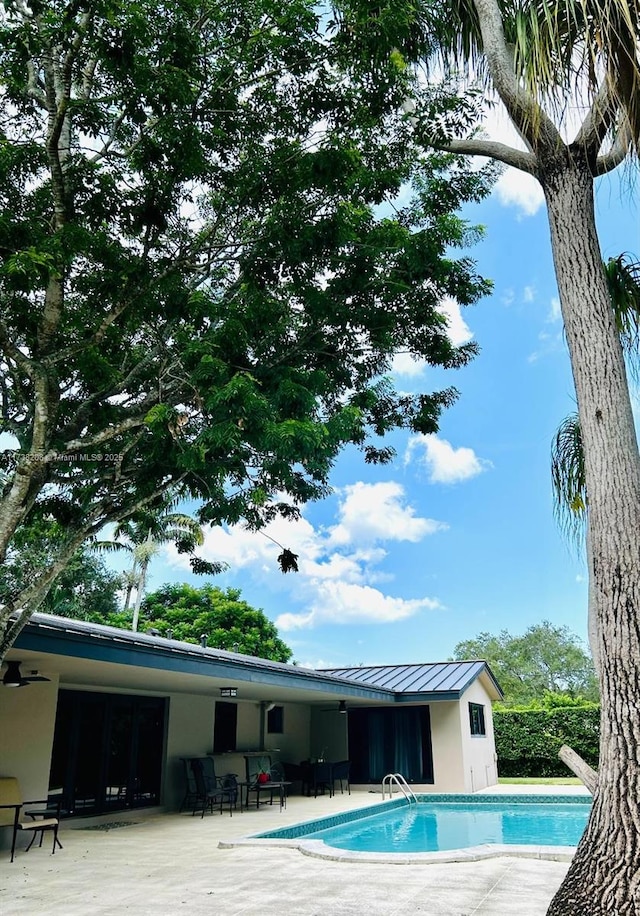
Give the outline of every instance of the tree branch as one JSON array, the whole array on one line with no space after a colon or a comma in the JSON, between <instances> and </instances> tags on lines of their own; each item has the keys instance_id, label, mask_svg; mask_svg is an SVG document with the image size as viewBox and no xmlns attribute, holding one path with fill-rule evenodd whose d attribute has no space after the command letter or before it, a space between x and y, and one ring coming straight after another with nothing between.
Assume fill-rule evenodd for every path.
<instances>
[{"instance_id":1,"label":"tree branch","mask_svg":"<svg viewBox=\"0 0 640 916\"><path fill-rule=\"evenodd\" d=\"M629 153L632 143L632 136L630 127L626 118L624 125L620 130L610 151L597 158L594 171L596 176L600 176L608 173L620 165L625 159Z\"/></svg>"},{"instance_id":2,"label":"tree branch","mask_svg":"<svg viewBox=\"0 0 640 916\"><path fill-rule=\"evenodd\" d=\"M607 134L613 126L618 109L613 102L608 82L605 80L600 87L580 128L572 144L583 148L590 160L595 159Z\"/></svg>"},{"instance_id":3,"label":"tree branch","mask_svg":"<svg viewBox=\"0 0 640 916\"><path fill-rule=\"evenodd\" d=\"M594 793L597 783L598 776L596 771L587 764L572 748L567 745L562 745L557 755L573 773L574 772L592 794Z\"/></svg>"},{"instance_id":4,"label":"tree branch","mask_svg":"<svg viewBox=\"0 0 640 916\"><path fill-rule=\"evenodd\" d=\"M445 144L433 143L434 147L443 151L455 154L482 156L497 160L515 168L530 174L535 174L537 160L534 154L514 148L500 142L487 139L468 138L460 140L452 140Z\"/></svg>"},{"instance_id":5,"label":"tree branch","mask_svg":"<svg viewBox=\"0 0 640 916\"><path fill-rule=\"evenodd\" d=\"M65 456L78 452L90 450L109 441L122 434L132 429L138 428L144 425L144 417L141 416L128 419L115 426L109 428L88 439L79 438L66 443L64 449L50 452L44 455L43 460L46 463L55 460L56 457Z\"/></svg>"},{"instance_id":6,"label":"tree branch","mask_svg":"<svg viewBox=\"0 0 640 916\"><path fill-rule=\"evenodd\" d=\"M497 0L473 0L478 15L484 52L493 84L515 125L530 147L535 151L543 144L546 148L555 149L562 146L562 139L556 127L532 95L519 84L513 65L513 57L509 52L504 33L501 11Z\"/></svg>"}]
</instances>

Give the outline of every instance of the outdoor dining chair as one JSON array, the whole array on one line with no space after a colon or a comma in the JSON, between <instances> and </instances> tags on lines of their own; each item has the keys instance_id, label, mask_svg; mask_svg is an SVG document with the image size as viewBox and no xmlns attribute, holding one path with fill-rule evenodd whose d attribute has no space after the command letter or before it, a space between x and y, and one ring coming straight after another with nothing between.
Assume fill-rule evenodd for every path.
<instances>
[{"instance_id":1,"label":"outdoor dining chair","mask_svg":"<svg viewBox=\"0 0 640 916\"><path fill-rule=\"evenodd\" d=\"M308 796L312 794L317 797L319 791L324 795L326 789L328 789L330 798L333 794L333 784L332 763L325 761L312 762L307 760L301 762L300 768L302 787L302 793Z\"/></svg>"},{"instance_id":2,"label":"outdoor dining chair","mask_svg":"<svg viewBox=\"0 0 640 916\"><path fill-rule=\"evenodd\" d=\"M332 774L334 786L337 781L339 781L342 795L344 791L344 785L345 783L350 796L350 770L351 762L347 760L332 763Z\"/></svg>"},{"instance_id":3,"label":"outdoor dining chair","mask_svg":"<svg viewBox=\"0 0 640 916\"><path fill-rule=\"evenodd\" d=\"M16 777L0 777L0 827L5 826L13 828L11 847L11 861L13 863L18 832L31 832L31 839L25 851L29 851L39 833L40 837L39 846L42 846L44 832L48 830L53 833L53 843L52 854L55 853L56 845L63 848L58 838L60 798L53 804L47 799L23 800L19 782ZM40 805L46 807L38 809L26 809L27 805Z\"/></svg>"},{"instance_id":4,"label":"outdoor dining chair","mask_svg":"<svg viewBox=\"0 0 640 916\"><path fill-rule=\"evenodd\" d=\"M219 805L220 813L222 813L225 802L229 804L229 812L231 817L237 798L237 786L224 786L222 780L216 778L213 759L208 757L203 758L190 758L190 763L195 785L195 795L193 799L193 816L201 805L203 818L207 807L212 813L214 805Z\"/></svg>"}]
</instances>

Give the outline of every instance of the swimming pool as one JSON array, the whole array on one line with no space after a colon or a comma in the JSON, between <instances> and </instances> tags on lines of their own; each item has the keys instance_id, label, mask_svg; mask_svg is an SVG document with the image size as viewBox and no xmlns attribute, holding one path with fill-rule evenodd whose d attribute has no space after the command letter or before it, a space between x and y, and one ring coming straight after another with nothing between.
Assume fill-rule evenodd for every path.
<instances>
[{"instance_id":1,"label":"swimming pool","mask_svg":"<svg viewBox=\"0 0 640 916\"><path fill-rule=\"evenodd\" d=\"M314 839L321 840L330 846L355 851L401 853L430 852L466 848L487 844L569 846L577 845L586 825L588 810L574 804L542 804L533 802L526 804L443 802L423 802L384 812L353 822L316 831L312 835Z\"/></svg>"},{"instance_id":2,"label":"swimming pool","mask_svg":"<svg viewBox=\"0 0 640 916\"><path fill-rule=\"evenodd\" d=\"M396 862L458 861L500 855L512 855L554 859L570 859L585 827L590 809L590 798L586 796L421 795L417 805L402 798L320 819L274 830L237 842L294 846L304 853L325 858Z\"/></svg>"}]
</instances>

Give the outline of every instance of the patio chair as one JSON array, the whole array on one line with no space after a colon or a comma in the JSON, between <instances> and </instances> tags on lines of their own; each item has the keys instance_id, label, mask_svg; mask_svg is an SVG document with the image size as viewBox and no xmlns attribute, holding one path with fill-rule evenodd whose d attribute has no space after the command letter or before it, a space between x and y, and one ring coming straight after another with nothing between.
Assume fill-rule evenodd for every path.
<instances>
[{"instance_id":1,"label":"patio chair","mask_svg":"<svg viewBox=\"0 0 640 916\"><path fill-rule=\"evenodd\" d=\"M184 767L185 785L185 793L179 811L180 813L187 807L189 807L197 801L198 796L195 778L191 764L191 758L181 758Z\"/></svg>"},{"instance_id":2,"label":"patio chair","mask_svg":"<svg viewBox=\"0 0 640 916\"><path fill-rule=\"evenodd\" d=\"M244 785L246 789L246 804L248 809L249 803L249 797L250 793L256 793L256 803L259 805L260 794L262 790L259 787L262 782L269 784L282 780L282 774L279 770L279 764L272 764L272 760L270 754L261 754L257 755L245 755L245 763L246 779ZM270 791L270 802L273 803L273 788Z\"/></svg>"},{"instance_id":3,"label":"patio chair","mask_svg":"<svg viewBox=\"0 0 640 916\"><path fill-rule=\"evenodd\" d=\"M310 765L310 773L309 794L312 787L315 798L317 797L319 789L324 796L325 789L328 789L330 798L334 795L333 788L332 764L329 762L317 762Z\"/></svg>"},{"instance_id":4,"label":"patio chair","mask_svg":"<svg viewBox=\"0 0 640 916\"><path fill-rule=\"evenodd\" d=\"M283 778L293 784L297 788L297 783L301 784L300 789L302 793L304 786L304 768L299 764L286 762L282 762Z\"/></svg>"},{"instance_id":5,"label":"patio chair","mask_svg":"<svg viewBox=\"0 0 640 916\"><path fill-rule=\"evenodd\" d=\"M230 817L232 816L234 804L237 798L237 788L225 787L222 781L216 777L213 758L205 757L203 758L191 758L189 761L192 772L196 790L194 798L192 816L201 805L203 818L207 808L213 813L214 804L218 805L222 815L224 803L228 801Z\"/></svg>"},{"instance_id":6,"label":"patio chair","mask_svg":"<svg viewBox=\"0 0 640 916\"><path fill-rule=\"evenodd\" d=\"M30 851L38 833L40 837L39 847L42 846L44 832L48 830L53 832L53 843L52 854L55 853L56 845L63 848L58 838L59 816L61 797L51 803L48 799L23 800L18 780L13 777L0 777L0 825L13 828L11 848L11 863L14 859L17 835L19 831L31 832L31 839L25 851ZM25 805L45 805L45 808L28 810Z\"/></svg>"},{"instance_id":7,"label":"patio chair","mask_svg":"<svg viewBox=\"0 0 640 916\"><path fill-rule=\"evenodd\" d=\"M271 774L272 762L270 754L261 754L257 755L245 755L246 783L251 786L258 782L260 774L266 773L270 779Z\"/></svg>"},{"instance_id":8,"label":"patio chair","mask_svg":"<svg viewBox=\"0 0 640 916\"><path fill-rule=\"evenodd\" d=\"M350 796L350 768L351 764L349 760L332 763L332 772L334 788L335 790L335 784L338 780L340 783L341 795L344 791L344 783L345 783Z\"/></svg>"}]
</instances>

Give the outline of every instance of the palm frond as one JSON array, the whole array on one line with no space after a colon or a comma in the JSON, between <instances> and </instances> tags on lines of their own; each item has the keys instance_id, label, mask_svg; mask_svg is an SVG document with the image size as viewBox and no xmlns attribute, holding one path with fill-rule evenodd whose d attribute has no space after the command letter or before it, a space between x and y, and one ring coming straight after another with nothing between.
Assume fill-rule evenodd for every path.
<instances>
[{"instance_id":1,"label":"palm frond","mask_svg":"<svg viewBox=\"0 0 640 916\"><path fill-rule=\"evenodd\" d=\"M578 415L574 413L569 416L560 424L552 444L551 464L552 484L555 500L554 513L560 527L570 540L577 544L581 543L584 534L588 504L582 436Z\"/></svg>"},{"instance_id":2,"label":"palm frond","mask_svg":"<svg viewBox=\"0 0 640 916\"><path fill-rule=\"evenodd\" d=\"M624 253L618 257L609 259L604 266L616 323L631 375L637 383L640 373L640 262L632 260L628 254Z\"/></svg>"},{"instance_id":3,"label":"palm frond","mask_svg":"<svg viewBox=\"0 0 640 916\"><path fill-rule=\"evenodd\" d=\"M637 153L640 142L640 0L499 0L506 43L512 51L515 75L531 95L555 115L563 116L577 88L585 93L580 103L591 104L603 82L608 85L611 108L623 112L631 130L632 141ZM423 0L423 15L435 39L434 61L444 72L487 77L479 21L473 0Z\"/></svg>"},{"instance_id":4,"label":"palm frond","mask_svg":"<svg viewBox=\"0 0 640 916\"><path fill-rule=\"evenodd\" d=\"M640 142L640 5L638 0L517 0L506 4L510 13L505 15L505 32L514 45L516 71L529 91L541 101L551 101L554 111L565 105L570 93L580 86L586 93L585 103L593 101L601 84L606 81L613 107L626 113L636 151Z\"/></svg>"},{"instance_id":5,"label":"palm frond","mask_svg":"<svg viewBox=\"0 0 640 916\"><path fill-rule=\"evenodd\" d=\"M132 548L130 545L122 541L112 540L96 540L89 543L90 549L99 552L113 552L126 551L131 552Z\"/></svg>"}]
</instances>

